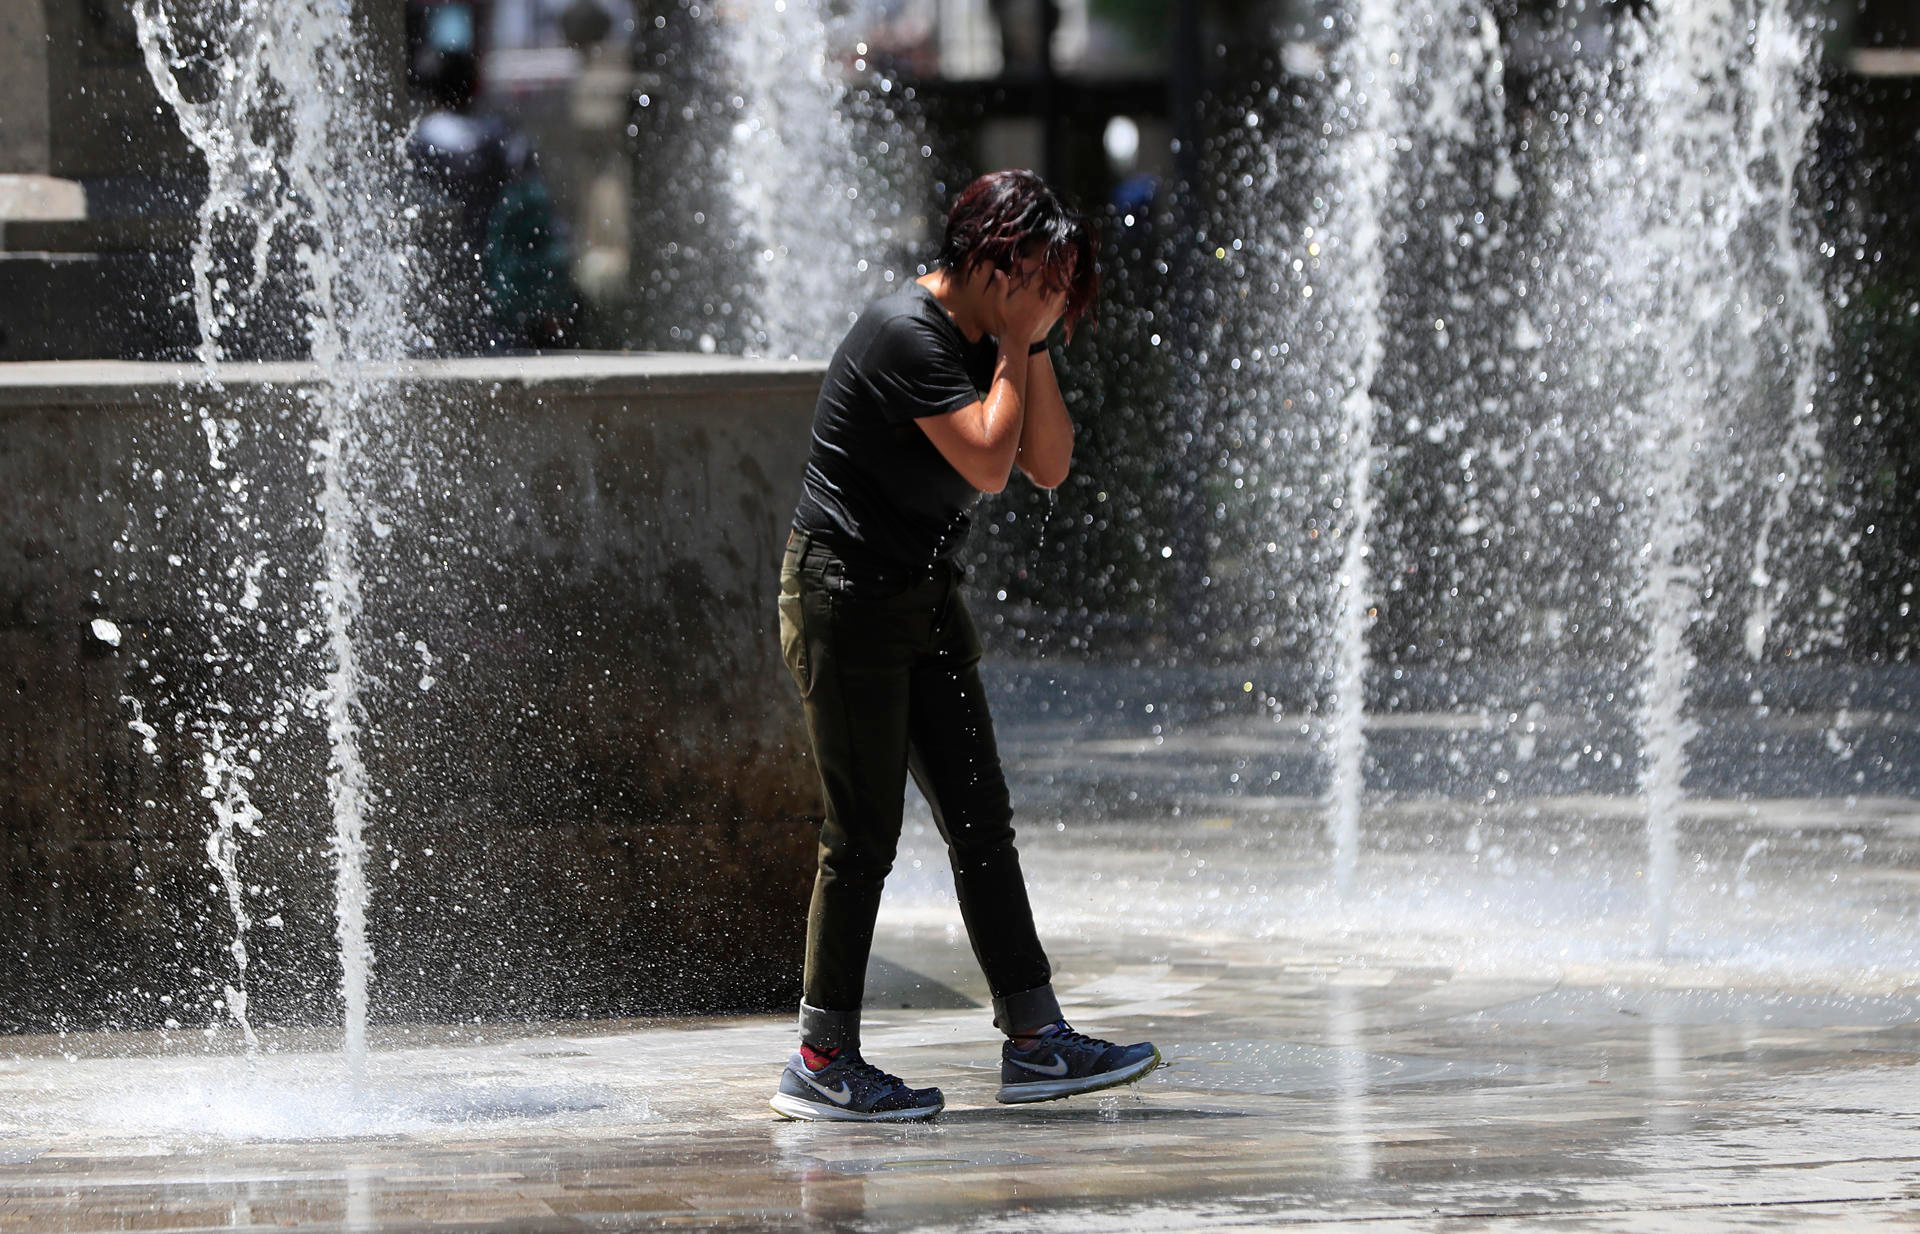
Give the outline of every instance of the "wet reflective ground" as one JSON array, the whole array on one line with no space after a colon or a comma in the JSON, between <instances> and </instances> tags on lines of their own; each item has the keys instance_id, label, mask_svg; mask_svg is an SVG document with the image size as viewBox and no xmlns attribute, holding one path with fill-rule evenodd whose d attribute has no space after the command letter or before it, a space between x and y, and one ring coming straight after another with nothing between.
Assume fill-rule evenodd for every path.
<instances>
[{"instance_id":1,"label":"wet reflective ground","mask_svg":"<svg viewBox=\"0 0 1920 1234\"><path fill-rule=\"evenodd\" d=\"M595 1024L425 1049L398 1047L381 1057L375 1114L343 1115L320 1077L270 1059L253 1083L232 1063L123 1060L104 1066L29 1055L0 1072L10 1124L0 1142L0 1227L8 1230L349 1228L624 1229L1170 1229L1359 1222L1396 1228L1535 1222L1566 1229L1902 1227L1920 1220L1919 1000L1903 997L1688 989L1467 977L1438 966L1383 966L1320 949L1126 935L1123 959L1063 947L1064 984L1085 1027L1162 1041L1172 1065L1129 1094L1018 1110L996 1107L983 1013L953 1006L973 993L914 975L953 959L944 923L916 913L890 933L870 1053L891 1067L946 1088L953 1107L933 1126L883 1130L779 1123L762 1105L786 1029L771 1021L670 1026ZM124 1044L68 1041L70 1050Z\"/></svg>"},{"instance_id":2,"label":"wet reflective ground","mask_svg":"<svg viewBox=\"0 0 1920 1234\"><path fill-rule=\"evenodd\" d=\"M222 1036L9 1038L0 1052L0 1231L267 1229L1173 1230L1211 1228L1690 1230L1920 1228L1920 926L1914 893L1920 803L1905 795L1702 802L1688 822L1671 955L1646 954L1637 825L1631 803L1598 796L1463 802L1405 796L1376 802L1356 898L1340 904L1324 890L1325 848L1308 804L1274 794L1210 794L1191 784L1128 810L1125 786L1231 767L1239 755L1227 736L1170 756L1146 734L1075 732L1027 713L1003 725L1036 904L1075 1024L1106 1036L1155 1039L1171 1065L1125 1094L1014 1109L995 1105L995 1043L929 819L915 810L888 897L870 992L869 1057L917 1082L942 1085L950 1110L932 1126L884 1129L780 1123L764 1105L789 1042L787 1019L389 1029L377 1034L372 1092L346 1093L322 1037L268 1036L273 1052L249 1071ZM1064 742L1117 743L1060 757Z\"/></svg>"}]
</instances>

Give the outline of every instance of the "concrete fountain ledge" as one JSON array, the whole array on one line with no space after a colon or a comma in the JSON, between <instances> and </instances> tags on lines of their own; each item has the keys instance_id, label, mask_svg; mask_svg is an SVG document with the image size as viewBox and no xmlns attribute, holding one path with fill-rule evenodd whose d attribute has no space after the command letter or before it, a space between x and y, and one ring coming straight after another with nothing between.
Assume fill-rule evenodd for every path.
<instances>
[{"instance_id":1,"label":"concrete fountain ledge","mask_svg":"<svg viewBox=\"0 0 1920 1234\"><path fill-rule=\"evenodd\" d=\"M421 362L360 374L379 382L359 404L349 473L363 605L351 628L364 673L364 749L374 809L367 821L376 1017L438 1020L777 1007L794 998L818 797L774 630L777 565L803 465L821 366L690 355L562 355ZM0 985L0 1031L55 1026L221 1026L235 919L206 855L214 813L202 795L214 722L262 817L239 851L252 1008L260 1023L323 1022L337 1015L326 741L311 700L327 669L313 598L321 578L314 456L323 375L310 363L223 364L215 384L194 364L74 362L0 364L0 674Z\"/></svg>"},{"instance_id":2,"label":"concrete fountain ledge","mask_svg":"<svg viewBox=\"0 0 1920 1234\"><path fill-rule=\"evenodd\" d=\"M813 399L825 367L814 361L778 361L686 353L561 353L549 355L480 357L358 366L347 373L356 380L498 385L502 391L521 389L548 395L604 400L637 397L712 397L737 404L741 396L757 393ZM0 362L0 407L86 406L117 402L135 390L206 386L205 368L197 364L129 361ZM314 385L324 379L319 366L309 362L221 363L218 383L231 388Z\"/></svg>"}]
</instances>

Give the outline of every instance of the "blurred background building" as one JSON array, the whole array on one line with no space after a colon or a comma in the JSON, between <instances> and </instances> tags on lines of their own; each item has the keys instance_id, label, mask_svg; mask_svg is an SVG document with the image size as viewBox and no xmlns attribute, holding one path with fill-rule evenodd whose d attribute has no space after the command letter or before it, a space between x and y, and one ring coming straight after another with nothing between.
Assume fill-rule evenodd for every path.
<instances>
[{"instance_id":1,"label":"blurred background building","mask_svg":"<svg viewBox=\"0 0 1920 1234\"><path fill-rule=\"evenodd\" d=\"M1048 517L1009 496L1017 517L993 534L1011 564L1061 518L1089 519L1083 566L1119 571L1141 596L1185 595L1216 552L1195 543L1159 558L1121 530L1141 520L1207 536L1191 475L1224 450L1207 419L1229 409L1198 334L1232 315L1222 296L1250 294L1196 277L1246 229L1247 118L1260 117L1265 152L1314 138L1301 103L1337 46L1348 5L1309 0L837 0L804 7L824 19L828 67L862 172L882 182L872 264L890 274L910 272L932 255L947 195L984 169L1031 165L1104 220L1109 293L1094 342L1062 366L1108 417L1084 442L1089 468L1121 477L1139 505L1110 528L1094 492L1065 491ZM411 134L414 173L428 189L416 230L442 274L432 349L444 353L568 348L824 352L818 338L794 347L751 318L760 274L728 184L743 118L758 105L731 56L780 6L727 0L412 0L365 7L367 29L394 81L393 126ZM0 359L188 358L198 345L184 288L198 192L196 154L163 122L123 0L11 5L0 16L0 318ZM1850 254L1856 282L1838 299L1831 416L1861 422L1835 438L1834 463L1863 498L1856 516L1867 577L1878 580L1890 631L1869 645L1912 646L1919 622L1899 588L1920 552L1920 396L1887 377L1920 366L1920 258L1907 223L1920 192L1920 6L1910 0L1837 0L1803 9L1824 16L1827 46L1816 70L1824 103L1805 166ZM1624 19L1649 0L1498 0L1488 6L1503 61L1502 125L1516 145L1555 128L1567 73L1607 62ZM224 340L231 355L271 357L299 349L302 334L274 311L278 258L247 328ZM1306 218L1314 188L1303 180L1257 202L1276 227ZM1016 577L1008 590L1038 612L1076 610L1046 579ZM807 189L772 184L773 206L802 211Z\"/></svg>"},{"instance_id":2,"label":"blurred background building","mask_svg":"<svg viewBox=\"0 0 1920 1234\"><path fill-rule=\"evenodd\" d=\"M910 100L914 123L928 140L936 174L919 180L922 239L947 187L983 168L1032 166L1096 209L1108 201L1143 207L1180 167L1179 125L1196 125L1205 81L1223 70L1202 54L1203 31L1219 37L1271 7L1250 3L1169 5L1150 0L863 0L834 8L828 37L851 92L878 82ZM571 239L574 276L591 311L585 339L600 346L650 340L645 283L636 284L635 219L660 152L647 116L667 81L700 61L700 26L752 20L745 5L722 3L712 10L668 0L410 0L408 26L416 65L437 19L453 11L471 15L480 105L510 121L534 150Z\"/></svg>"}]
</instances>

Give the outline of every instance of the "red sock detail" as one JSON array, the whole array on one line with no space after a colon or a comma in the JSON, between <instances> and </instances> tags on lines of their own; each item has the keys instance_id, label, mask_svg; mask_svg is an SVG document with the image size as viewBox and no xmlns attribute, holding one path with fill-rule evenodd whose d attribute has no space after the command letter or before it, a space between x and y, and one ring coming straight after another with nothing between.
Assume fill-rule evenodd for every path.
<instances>
[{"instance_id":1,"label":"red sock detail","mask_svg":"<svg viewBox=\"0 0 1920 1234\"><path fill-rule=\"evenodd\" d=\"M1063 1018L1045 1026L1030 1034L1009 1034L1016 1049L1026 1052L1036 1048L1040 1040L1055 1033L1067 1030L1069 1026Z\"/></svg>"},{"instance_id":2,"label":"red sock detail","mask_svg":"<svg viewBox=\"0 0 1920 1234\"><path fill-rule=\"evenodd\" d=\"M824 1068L840 1056L842 1049L820 1050L803 1042L799 1050L808 1069L817 1071Z\"/></svg>"}]
</instances>

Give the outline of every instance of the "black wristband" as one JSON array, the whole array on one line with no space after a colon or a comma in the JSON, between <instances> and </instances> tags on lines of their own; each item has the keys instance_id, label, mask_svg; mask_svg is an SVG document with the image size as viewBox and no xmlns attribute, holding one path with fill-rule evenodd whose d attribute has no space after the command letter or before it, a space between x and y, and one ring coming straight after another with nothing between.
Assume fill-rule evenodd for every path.
<instances>
[{"instance_id":1,"label":"black wristband","mask_svg":"<svg viewBox=\"0 0 1920 1234\"><path fill-rule=\"evenodd\" d=\"M1029 356L1041 354L1050 350L1050 341L1044 338L1031 344L1029 348Z\"/></svg>"}]
</instances>

